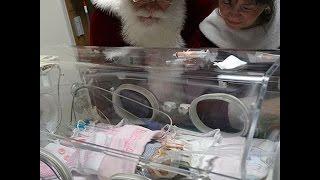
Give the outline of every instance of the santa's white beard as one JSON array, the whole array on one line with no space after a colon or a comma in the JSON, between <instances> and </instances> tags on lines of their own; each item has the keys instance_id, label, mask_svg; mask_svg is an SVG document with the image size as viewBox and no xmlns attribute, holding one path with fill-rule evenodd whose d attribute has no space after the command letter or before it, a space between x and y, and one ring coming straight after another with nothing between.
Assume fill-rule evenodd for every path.
<instances>
[{"instance_id":1,"label":"santa's white beard","mask_svg":"<svg viewBox=\"0 0 320 180\"><path fill-rule=\"evenodd\" d=\"M129 8L122 12L122 21L123 25L122 30L122 36L126 42L132 45L144 47L183 47L184 43L182 38L180 34L184 24L185 12L185 4L184 0L175 0L171 6L163 13L155 13L154 16L160 18L159 21L148 25L140 21L137 16L141 15L147 18L148 14L142 11L138 12L134 11L131 4L126 5Z\"/></svg>"},{"instance_id":2,"label":"santa's white beard","mask_svg":"<svg viewBox=\"0 0 320 180\"><path fill-rule=\"evenodd\" d=\"M156 17L160 17L159 21L148 25L142 22L138 18L138 16L148 17L148 13L141 11L134 11L132 3L128 0L93 0L94 4L102 9L107 10L116 14L121 17L122 25L122 36L125 42L129 44L134 46L149 47L184 47L184 42L180 34L184 24L185 18L186 9L185 0L173 0L171 6L164 12L158 12L153 15Z\"/></svg>"}]
</instances>

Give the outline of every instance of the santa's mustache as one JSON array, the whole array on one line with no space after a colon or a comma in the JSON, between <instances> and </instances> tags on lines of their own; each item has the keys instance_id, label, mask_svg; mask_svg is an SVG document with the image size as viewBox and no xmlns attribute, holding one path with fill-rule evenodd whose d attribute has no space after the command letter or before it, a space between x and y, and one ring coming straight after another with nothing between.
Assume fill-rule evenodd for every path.
<instances>
[{"instance_id":1,"label":"santa's mustache","mask_svg":"<svg viewBox=\"0 0 320 180\"><path fill-rule=\"evenodd\" d=\"M151 13L145 10L140 10L133 13L135 14L133 15L145 17L149 17L151 16L155 18L158 18L163 19L168 18L168 13L166 13L162 11L158 10L160 11L154 11L151 15Z\"/></svg>"}]
</instances>

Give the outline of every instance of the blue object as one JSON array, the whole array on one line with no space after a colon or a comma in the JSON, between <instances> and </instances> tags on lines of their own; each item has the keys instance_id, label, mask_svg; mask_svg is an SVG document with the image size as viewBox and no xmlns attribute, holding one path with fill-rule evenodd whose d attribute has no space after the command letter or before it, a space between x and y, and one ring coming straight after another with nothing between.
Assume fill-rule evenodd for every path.
<instances>
[{"instance_id":1,"label":"blue object","mask_svg":"<svg viewBox=\"0 0 320 180\"><path fill-rule=\"evenodd\" d=\"M81 130L85 130L86 129L86 125L87 125L85 121L79 120L76 126L77 129Z\"/></svg>"},{"instance_id":2,"label":"blue object","mask_svg":"<svg viewBox=\"0 0 320 180\"><path fill-rule=\"evenodd\" d=\"M144 120L144 124L143 127L145 127L151 130L161 130L161 129L163 125L160 123L159 122L148 119L146 120Z\"/></svg>"},{"instance_id":3,"label":"blue object","mask_svg":"<svg viewBox=\"0 0 320 180\"><path fill-rule=\"evenodd\" d=\"M85 125L89 125L91 120L92 119L87 118L89 119L85 119L85 121L84 119Z\"/></svg>"},{"instance_id":4,"label":"blue object","mask_svg":"<svg viewBox=\"0 0 320 180\"><path fill-rule=\"evenodd\" d=\"M80 130L85 130L86 129L86 125L87 127L90 123L91 119L87 118L89 119L81 120L79 120L75 126L77 127L75 128L78 128Z\"/></svg>"}]
</instances>

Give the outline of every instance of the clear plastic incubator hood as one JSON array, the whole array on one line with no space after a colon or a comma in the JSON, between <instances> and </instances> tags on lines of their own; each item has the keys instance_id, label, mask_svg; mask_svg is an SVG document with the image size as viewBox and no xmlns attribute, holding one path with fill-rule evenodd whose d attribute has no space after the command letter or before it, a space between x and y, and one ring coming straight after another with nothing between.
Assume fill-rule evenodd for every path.
<instances>
[{"instance_id":1,"label":"clear plastic incubator hood","mask_svg":"<svg viewBox=\"0 0 320 180\"><path fill-rule=\"evenodd\" d=\"M81 47L53 47L41 50L40 65L40 179L100 179L213 179L279 179L280 166L280 51L251 51L216 49L165 49Z\"/></svg>"}]
</instances>

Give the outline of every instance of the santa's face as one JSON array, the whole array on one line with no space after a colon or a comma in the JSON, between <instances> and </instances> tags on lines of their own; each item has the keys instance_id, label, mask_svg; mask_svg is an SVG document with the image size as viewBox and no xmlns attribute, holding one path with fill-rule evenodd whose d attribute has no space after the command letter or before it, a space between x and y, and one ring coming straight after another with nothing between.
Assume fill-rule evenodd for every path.
<instances>
[{"instance_id":1,"label":"santa's face","mask_svg":"<svg viewBox=\"0 0 320 180\"><path fill-rule=\"evenodd\" d=\"M121 11L118 12L121 17L122 23L122 34L124 39L127 43L135 46L150 47L180 47L184 45L183 41L180 34L185 20L185 0L126 0L118 1L119 3Z\"/></svg>"},{"instance_id":2,"label":"santa's face","mask_svg":"<svg viewBox=\"0 0 320 180\"><path fill-rule=\"evenodd\" d=\"M123 39L126 43L134 46L151 47L181 47L185 45L184 41L181 36L181 32L186 18L186 0L91 0L95 6L113 14L117 16L121 21L122 28L121 29L121 34Z\"/></svg>"},{"instance_id":3,"label":"santa's face","mask_svg":"<svg viewBox=\"0 0 320 180\"><path fill-rule=\"evenodd\" d=\"M135 15L139 21L143 24L147 26L149 26L155 23L159 23L160 20L165 18L166 17L165 15L167 10L170 6L172 4L172 0L131 0L133 5L133 10L134 8Z\"/></svg>"}]
</instances>

